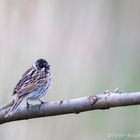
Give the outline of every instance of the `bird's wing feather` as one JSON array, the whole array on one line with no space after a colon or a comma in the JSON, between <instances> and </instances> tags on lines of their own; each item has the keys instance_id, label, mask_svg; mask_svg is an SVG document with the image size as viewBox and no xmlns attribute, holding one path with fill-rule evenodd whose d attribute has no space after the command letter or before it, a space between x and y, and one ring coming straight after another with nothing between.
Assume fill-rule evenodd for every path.
<instances>
[{"instance_id":1,"label":"bird's wing feather","mask_svg":"<svg viewBox=\"0 0 140 140\"><path fill-rule=\"evenodd\" d=\"M30 68L32 69L27 70L23 75L21 79L17 84L15 88L14 87L13 95L17 95L19 97L23 96L31 92L41 86L48 81L48 76L46 74L42 74L35 70L36 69Z\"/></svg>"}]
</instances>

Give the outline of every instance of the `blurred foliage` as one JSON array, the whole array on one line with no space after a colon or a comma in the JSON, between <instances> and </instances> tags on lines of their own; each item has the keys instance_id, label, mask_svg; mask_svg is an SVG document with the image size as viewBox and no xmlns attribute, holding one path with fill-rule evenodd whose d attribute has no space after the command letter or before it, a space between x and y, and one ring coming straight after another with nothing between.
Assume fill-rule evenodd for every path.
<instances>
[{"instance_id":1,"label":"blurred foliage","mask_svg":"<svg viewBox=\"0 0 140 140\"><path fill-rule=\"evenodd\" d=\"M44 58L48 60L51 65L53 78L53 84L48 95L44 100L50 101L71 98L86 96L103 92L108 89L114 89L118 86L121 91L139 91L140 87L140 80L139 75L140 67L139 63L140 59L139 51L140 53L140 13L140 1L136 0L75 0L43 0L11 0L0 1L0 77L1 93L0 104L3 105L12 99L11 93L15 85L25 70L30 67L37 58ZM48 139L49 140L90 140L97 139L95 140L136 139L135 135L140 135L139 131L140 127L138 124L140 115L139 110L139 106L118 108L102 111L93 111L75 115L65 115L32 120L8 123L0 127L0 135L2 140L14 140L15 138L19 140L37 140L39 139L44 140ZM123 133L123 137L119 136ZM112 134L116 135L111 137Z\"/></svg>"}]
</instances>

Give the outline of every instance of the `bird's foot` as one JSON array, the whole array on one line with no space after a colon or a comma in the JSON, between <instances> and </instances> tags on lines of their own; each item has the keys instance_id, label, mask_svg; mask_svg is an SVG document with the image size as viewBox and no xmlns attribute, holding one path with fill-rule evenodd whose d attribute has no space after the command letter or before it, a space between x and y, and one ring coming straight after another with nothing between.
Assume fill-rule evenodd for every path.
<instances>
[{"instance_id":1,"label":"bird's foot","mask_svg":"<svg viewBox=\"0 0 140 140\"><path fill-rule=\"evenodd\" d=\"M29 108L30 104L29 105L28 101L26 101L27 110L28 112Z\"/></svg>"}]
</instances>

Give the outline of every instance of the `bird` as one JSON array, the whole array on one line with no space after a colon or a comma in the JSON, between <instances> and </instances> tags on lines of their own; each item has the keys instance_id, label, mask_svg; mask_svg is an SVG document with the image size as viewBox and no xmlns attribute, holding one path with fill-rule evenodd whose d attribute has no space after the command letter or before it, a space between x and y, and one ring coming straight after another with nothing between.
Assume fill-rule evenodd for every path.
<instances>
[{"instance_id":1,"label":"bird","mask_svg":"<svg viewBox=\"0 0 140 140\"><path fill-rule=\"evenodd\" d=\"M45 96L47 94L48 90L50 87L52 82L51 77L50 66L46 60L41 58L42 59L39 59L24 73L19 81L15 87L13 91L12 96L15 98L12 101L11 106L5 117L11 116L16 112L20 105L23 100L26 100L27 105L27 109L29 105L28 100L38 100L42 103L40 104L44 103L41 99L41 97Z\"/></svg>"}]
</instances>

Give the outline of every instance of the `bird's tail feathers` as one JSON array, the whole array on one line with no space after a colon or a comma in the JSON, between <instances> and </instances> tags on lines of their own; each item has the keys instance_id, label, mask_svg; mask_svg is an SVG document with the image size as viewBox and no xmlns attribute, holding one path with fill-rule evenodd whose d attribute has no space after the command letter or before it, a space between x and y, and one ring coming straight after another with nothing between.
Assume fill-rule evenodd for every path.
<instances>
[{"instance_id":1,"label":"bird's tail feathers","mask_svg":"<svg viewBox=\"0 0 140 140\"><path fill-rule=\"evenodd\" d=\"M14 102L14 100L12 100L12 101L5 105L0 108L0 111L7 109L13 106Z\"/></svg>"},{"instance_id":2,"label":"bird's tail feathers","mask_svg":"<svg viewBox=\"0 0 140 140\"><path fill-rule=\"evenodd\" d=\"M6 117L12 116L16 111L20 103L22 102L23 98L18 98L14 100L13 99L13 103L10 109L5 116Z\"/></svg>"}]
</instances>

